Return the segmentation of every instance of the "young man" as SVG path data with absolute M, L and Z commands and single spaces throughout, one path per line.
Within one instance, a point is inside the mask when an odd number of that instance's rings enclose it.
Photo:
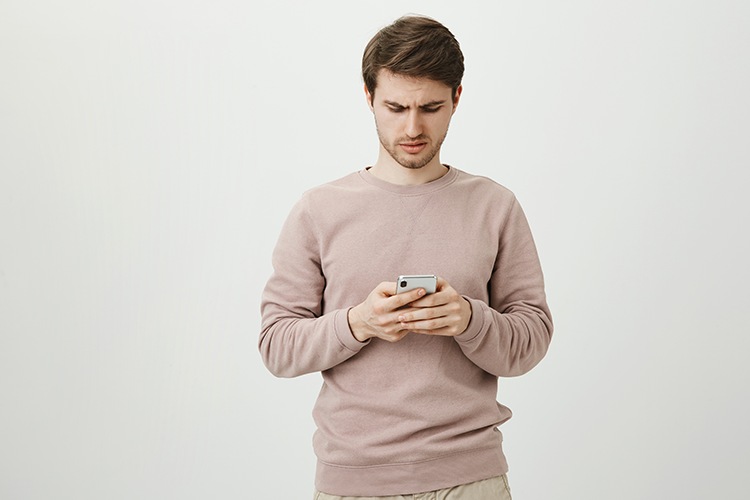
M 316 498 L 377 497 L 436 492 L 434 498 L 510 498 L 499 426 L 511 417 L 510 410 L 496 402 L 498 376 L 519 376 L 534 367 L 545 355 L 552 335 L 552 321 L 546 302 L 541 267 L 526 219 L 512 192 L 486 178 L 474 176 L 440 162 L 440 148 L 462 93 L 463 57 L 457 41 L 446 27 L 426 17 L 406 16 L 380 31 L 368 44 L 362 61 L 367 102 L 375 118 L 381 148 L 375 165 L 306 192 L 290 212 L 273 254 L 274 271 L 263 293 L 260 350 L 267 368 L 278 377 L 292 377 L 320 370 L 324 383 L 312 414 L 318 428 L 313 440 L 317 457 Z M 423 287 L 397 295 L 396 277 L 409 274 L 438 275 L 436 292 L 428 295 Z

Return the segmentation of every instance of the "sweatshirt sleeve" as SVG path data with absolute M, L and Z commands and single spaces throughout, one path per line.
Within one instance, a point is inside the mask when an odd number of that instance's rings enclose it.
M 455 338 L 465 355 L 481 368 L 497 376 L 516 376 L 526 373 L 539 363 L 546 353 L 551 340 L 553 329 L 552 319 L 546 300 L 542 270 L 529 225 L 519 203 L 514 197 L 512 206 L 501 229 L 498 254 L 488 287 L 489 295 L 489 304 L 481 300 L 466 297 L 472 308 L 472 318 L 466 330 Z
M 262 324 L 259 340 L 259 348 L 264 364 L 276 377 L 293 377 L 330 368 L 355 355 L 366 343 L 359 343 L 351 333 L 347 317 L 348 310 L 340 309 L 322 314 L 323 304 L 323 295 L 326 284 L 321 265 L 319 241 L 315 233 L 314 224 L 306 207 L 306 200 L 304 196 L 293 208 L 284 225 L 273 253 L 272 260 L 274 270 L 262 294 L 261 305 Z

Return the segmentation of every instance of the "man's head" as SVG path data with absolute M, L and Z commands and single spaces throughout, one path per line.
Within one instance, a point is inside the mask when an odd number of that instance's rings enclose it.
M 440 162 L 439 153 L 462 90 L 461 83 L 464 69 L 463 58 L 458 43 L 448 29 L 436 21 L 422 16 L 407 16 L 399 19 L 379 32 L 367 45 L 363 58 L 363 75 L 368 104 L 373 112 L 381 146 L 378 161 L 370 171 L 387 179 L 384 169 L 394 172 L 389 166 L 399 165 L 429 179 L 444 174 L 445 169 Z
M 366 88 L 370 95 L 374 96 L 380 71 L 384 69 L 393 74 L 406 77 L 433 80 L 444 84 L 451 88 L 454 96 L 461 83 L 464 71 L 464 59 L 458 42 L 450 31 L 440 23 L 430 18 L 412 15 L 402 17 L 379 31 L 370 41 L 365 49 L 362 62 L 362 73 Z

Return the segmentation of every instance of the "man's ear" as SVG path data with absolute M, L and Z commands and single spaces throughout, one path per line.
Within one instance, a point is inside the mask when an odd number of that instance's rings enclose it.
M 365 84 L 364 88 L 368 105 L 370 109 L 374 112 L 373 101 L 372 103 L 373 96 L 369 91 L 366 84 Z
M 456 89 L 456 92 L 453 101 L 453 107 L 452 114 L 455 113 L 462 91 L 462 85 L 458 85 L 460 86 Z

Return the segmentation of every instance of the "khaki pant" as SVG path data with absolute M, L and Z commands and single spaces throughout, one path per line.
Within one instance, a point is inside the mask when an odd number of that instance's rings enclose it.
M 457 500 L 461 499 L 470 500 L 511 500 L 511 496 L 506 475 L 500 476 L 467 484 L 430 492 L 408 495 L 404 495 L 377 497 L 346 497 L 330 495 L 315 491 L 314 500 Z

